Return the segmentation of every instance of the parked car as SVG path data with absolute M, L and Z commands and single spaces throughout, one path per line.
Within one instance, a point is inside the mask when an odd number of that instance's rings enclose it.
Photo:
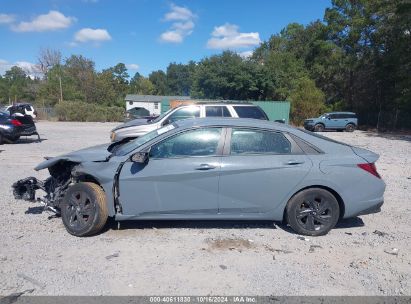
M 190 118 L 217 117 L 250 118 L 265 120 L 268 120 L 266 113 L 259 107 L 252 104 L 245 104 L 209 103 L 205 104 L 187 105 L 181 106 L 172 109 L 154 119 L 136 119 L 118 126 L 111 131 L 110 138 L 112 142 L 127 140 L 139 137 L 151 131 L 179 120 Z
M 326 113 L 317 118 L 312 118 L 304 120 L 304 128 L 311 131 L 321 132 L 325 130 L 344 130 L 348 132 L 353 132 L 357 128 L 358 124 L 358 119 L 356 114 L 352 112 L 333 112 L 331 113 Z
M 10 105 L 6 107 L 6 111 L 7 111 L 11 114 L 19 113 L 23 115 L 28 115 L 32 117 L 34 120 L 37 116 L 37 112 L 31 104 L 27 103 L 17 103 L 19 104 L 11 105 Z
M 379 156 L 373 152 L 328 139 L 322 136 L 283 124 L 252 119 L 203 118 L 176 121 L 127 143 L 121 142 L 97 146 L 49 159 L 39 164 L 34 170 L 48 169 L 51 175 L 46 181 L 42 182 L 32 177 L 16 182 L 13 186 L 14 194 L 17 199 L 34 200 L 36 189 L 42 189 L 47 193 L 43 200 L 47 207 L 61 213 L 63 222 L 68 232 L 77 236 L 91 235 L 101 231 L 109 216 L 117 221 L 130 220 L 256 220 L 285 221 L 299 234 L 316 236 L 326 234 L 340 219 L 378 212 L 383 203 L 385 184 L 376 170 L 375 163 Z
M 36 127 L 33 120 L 31 116 L 25 115 L 20 114 L 20 115 L 13 114 L 13 116 L 6 112 L 0 112 L 0 144 L 7 142 L 11 143 L 15 142 L 22 136 L 26 136 L 37 135 L 40 140 L 40 138 L 37 132 Z

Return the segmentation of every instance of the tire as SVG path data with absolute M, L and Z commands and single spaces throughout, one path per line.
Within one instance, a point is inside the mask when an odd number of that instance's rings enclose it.
M 353 132 L 355 129 L 356 128 L 354 124 L 349 123 L 349 124 L 346 125 L 345 130 L 347 132 Z
M 316 124 L 314 127 L 314 131 L 317 132 L 323 132 L 325 128 L 323 124 Z
M 76 236 L 89 236 L 97 233 L 101 231 L 107 221 L 108 215 L 107 203 L 103 189 L 98 184 L 87 182 L 81 182 L 70 187 L 67 191 L 63 200 L 61 208 L 61 214 L 64 226 L 69 233 Z
M 309 188 L 298 193 L 291 198 L 287 204 L 286 209 L 286 220 L 293 230 L 299 234 L 310 236 L 318 236 L 327 234 L 337 224 L 340 214 L 340 210 L 338 202 L 334 195 L 326 190 L 319 188 Z
M 10 141 L 13 143 L 17 142 L 20 138 L 20 136 L 16 136 L 11 138 L 10 137 Z
M 4 138 L 2 134 L 0 134 L 0 145 L 3 145 L 4 141 Z

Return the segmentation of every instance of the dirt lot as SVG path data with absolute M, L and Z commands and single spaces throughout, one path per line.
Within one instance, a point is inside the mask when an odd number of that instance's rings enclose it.
M 326 136 L 375 151 L 382 156 L 376 165 L 387 184 L 384 207 L 381 213 L 343 221 L 326 236 L 301 240 L 286 227 L 268 222 L 258 223 L 230 222 L 132 222 L 123 225 L 121 230 L 116 230 L 116 225 L 111 224 L 103 234 L 87 238 L 74 237 L 66 233 L 60 218 L 49 218 L 49 214 L 41 212 L 39 205 L 15 200 L 9 186 L 18 179 L 32 175 L 44 178 L 48 172 L 36 172 L 31 169 L 46 156 L 53 156 L 108 141 L 109 131 L 115 124 L 89 123 L 62 123 L 40 122 L 37 127 L 44 140 L 40 144 L 27 139 L 18 144 L 0 146 L 0 206 L 2 215 L 0 219 L 0 296 L 32 288 L 35 295 L 401 295 L 411 295 L 411 137 L 383 136 L 357 131 L 353 133 L 325 133 Z

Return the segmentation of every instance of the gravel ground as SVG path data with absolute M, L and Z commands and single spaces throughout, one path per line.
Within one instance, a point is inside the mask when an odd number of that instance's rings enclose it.
M 101 123 L 72 123 L 38 122 L 38 129 L 44 141 L 38 143 L 31 139 L 21 140 L 18 144 L 0 146 L 0 206 L 2 215 L 0 219 L 0 294 L 4 295 L 34 288 L 33 295 L 411 295 L 411 136 L 384 136 L 358 131 L 351 133 L 326 132 L 326 136 L 375 151 L 382 156 L 376 165 L 387 184 L 384 207 L 381 213 L 343 221 L 326 236 L 301 240 L 286 227 L 268 222 L 256 223 L 232 222 L 126 222 L 119 231 L 112 222 L 104 233 L 93 237 L 83 238 L 73 237 L 66 232 L 60 219 L 41 212 L 39 205 L 14 200 L 10 185 L 17 180 L 31 175 L 44 178 L 48 172 L 36 172 L 31 169 L 46 156 L 53 156 L 108 141 L 109 131 L 115 124 Z

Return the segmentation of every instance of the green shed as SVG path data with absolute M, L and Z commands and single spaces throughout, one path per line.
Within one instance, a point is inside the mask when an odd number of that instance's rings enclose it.
M 270 121 L 279 120 L 280 120 L 284 119 L 287 124 L 289 123 L 290 106 L 290 102 L 288 101 L 249 101 L 252 103 L 256 105 L 261 107 L 265 112 L 269 118 Z

